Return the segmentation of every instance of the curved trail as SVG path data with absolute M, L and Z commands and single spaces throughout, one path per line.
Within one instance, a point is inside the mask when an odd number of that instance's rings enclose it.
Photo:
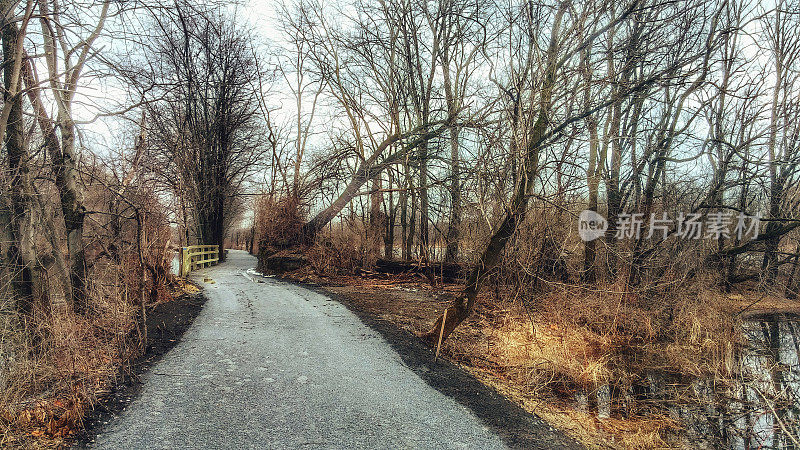
M 146 373 L 141 394 L 97 436 L 94 446 L 101 448 L 409 448 L 505 448 L 504 442 L 468 409 L 428 385 L 409 369 L 389 345 L 342 305 L 316 292 L 274 280 L 248 275 L 256 260 L 245 252 L 231 251 L 227 262 L 192 274 L 205 287 L 206 305 L 180 343 Z M 215 283 L 202 283 L 205 276 Z

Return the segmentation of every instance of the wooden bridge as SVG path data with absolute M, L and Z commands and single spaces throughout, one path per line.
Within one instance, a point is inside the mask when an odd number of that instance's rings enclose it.
M 182 247 L 179 252 L 179 264 L 180 262 L 179 273 L 179 277 L 185 277 L 192 271 L 214 265 L 219 261 L 219 245 L 196 245 L 194 246 Z

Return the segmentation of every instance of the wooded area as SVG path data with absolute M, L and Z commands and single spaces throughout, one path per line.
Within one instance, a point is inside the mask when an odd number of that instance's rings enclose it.
M 270 25 L 244 21 L 247 5 L 76 0 L 2 0 L 3 79 L 0 220 L 0 411 L 18 411 L 37 398 L 70 398 L 76 423 L 123 361 L 146 348 L 146 308 L 178 294 L 172 264 L 177 246 L 208 245 L 244 248 L 258 255 L 260 272 L 310 271 L 319 277 L 419 274 L 433 290 L 457 283 L 449 304 L 419 337 L 432 346 L 466 337 L 458 330 L 480 313 L 519 309 L 520 315 L 508 315 L 525 344 L 553 350 L 536 365 L 528 354 L 519 383 L 546 396 L 572 400 L 593 393 L 601 410 L 606 389 L 616 417 L 653 419 L 686 402 L 710 407 L 698 433 L 682 415 L 674 426 L 654 427 L 655 442 L 707 442 L 713 445 L 757 447 L 751 422 L 738 434 L 731 431 L 729 416 L 746 411 L 758 391 L 760 408 L 770 407 L 771 446 L 798 445 L 800 402 L 779 368 L 798 363 L 800 350 L 788 359 L 777 348 L 787 336 L 775 319 L 763 332 L 772 369 L 766 394 L 744 368 L 743 311 L 791 312 L 800 289 L 800 1 L 779 0 L 773 4 L 735 0 L 625 1 L 519 0 L 288 1 L 276 3 Z M 561 344 L 547 347 L 555 329 L 561 330 Z M 697 383 L 707 383 L 709 393 L 698 394 Z

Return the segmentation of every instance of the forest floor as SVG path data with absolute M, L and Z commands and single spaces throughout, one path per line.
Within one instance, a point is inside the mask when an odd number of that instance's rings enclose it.
M 533 345 L 520 336 L 519 329 L 529 329 L 541 347 L 550 345 L 549 340 L 564 336 L 577 330 L 558 329 L 556 325 L 535 317 L 518 302 L 499 300 L 491 291 L 479 295 L 475 313 L 460 326 L 442 346 L 440 357 L 458 365 L 486 385 L 491 387 L 529 412 L 535 414 L 589 448 L 648 448 L 680 445 L 680 425 L 665 414 L 647 417 L 611 418 L 599 419 L 595 411 L 577 405 L 572 392 L 551 392 L 534 384 L 522 385 L 520 371 L 537 369 L 515 355 L 514 348 Z M 414 334 L 428 331 L 462 286 L 458 284 L 446 283 L 433 288 L 421 275 L 397 276 L 370 275 L 358 276 L 320 276 L 307 268 L 282 275 L 288 279 L 317 286 L 330 293 L 364 319 L 388 323 Z M 797 302 L 775 297 L 768 297 L 745 293 L 725 296 L 719 308 L 732 316 L 751 319 L 768 314 L 779 313 L 794 316 L 800 313 Z M 665 442 L 664 436 L 672 436 Z M 575 354 L 583 349 L 576 348 Z

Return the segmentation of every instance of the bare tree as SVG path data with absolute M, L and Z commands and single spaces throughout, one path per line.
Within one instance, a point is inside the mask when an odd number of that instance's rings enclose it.
M 175 194 L 189 210 L 197 242 L 208 245 L 218 245 L 223 259 L 226 233 L 235 216 L 243 184 L 261 159 L 263 138 L 260 102 L 261 75 L 249 34 L 237 26 L 235 18 L 227 16 L 221 10 L 196 8 L 188 3 L 179 3 L 154 19 L 155 35 L 150 54 L 144 56 L 151 62 L 148 70 L 139 69 L 138 61 L 126 64 L 125 73 L 140 96 L 146 99 L 150 118 L 148 125 L 154 144 L 151 162 L 153 170 L 161 173 L 163 182 L 170 184 Z
M 38 15 L 44 47 L 44 58 L 47 71 L 47 79 L 43 80 L 49 87 L 48 92 L 57 109 L 55 119 L 49 117 L 41 98 L 43 94 L 35 71 L 26 69 L 25 77 L 26 85 L 47 150 L 52 161 L 56 184 L 61 202 L 61 210 L 66 228 L 69 269 L 70 273 L 67 294 L 71 299 L 73 308 L 80 313 L 88 312 L 86 285 L 86 263 L 83 233 L 86 210 L 83 204 L 83 194 L 79 181 L 78 155 L 76 149 L 76 126 L 72 109 L 80 79 L 86 64 L 94 52 L 93 46 L 103 29 L 112 2 L 106 1 L 99 3 L 93 11 L 81 9 L 82 17 L 76 17 L 75 11 L 58 2 L 38 0 Z M 94 23 L 86 28 L 84 24 L 87 17 L 95 17 Z M 83 28 L 88 29 L 81 35 Z
M 528 203 L 540 169 L 540 155 L 550 142 L 571 124 L 576 123 L 608 107 L 612 108 L 610 129 L 615 133 L 615 122 L 620 116 L 615 117 L 614 109 L 619 107 L 620 102 L 648 89 L 658 82 L 675 75 L 676 71 L 700 60 L 709 53 L 707 42 L 715 42 L 715 28 L 700 26 L 705 18 L 698 15 L 691 16 L 679 27 L 695 30 L 698 36 L 693 45 L 688 44 L 663 66 L 655 67 L 643 73 L 624 75 L 621 83 L 617 83 L 609 98 L 595 100 L 590 106 L 575 110 L 570 107 L 580 89 L 573 86 L 561 91 L 556 87 L 573 65 L 580 74 L 580 66 L 588 64 L 580 54 L 600 36 L 632 22 L 635 30 L 638 12 L 647 10 L 652 17 L 661 19 L 648 22 L 648 26 L 660 31 L 659 36 L 665 36 L 664 21 L 673 13 L 695 11 L 694 6 L 686 5 L 673 9 L 659 5 L 641 5 L 637 2 L 610 8 L 599 14 L 591 14 L 593 5 L 584 5 L 585 10 L 577 13 L 571 1 L 558 2 L 554 13 L 547 20 L 549 39 L 540 55 L 532 49 L 526 67 L 535 68 L 538 61 L 541 78 L 532 82 L 526 80 L 530 105 L 526 110 L 535 111 L 535 118 L 526 132 L 519 176 L 501 222 L 494 231 L 480 258 L 468 277 L 463 291 L 448 309 L 446 315 L 437 319 L 432 329 L 422 336 L 433 345 L 440 335 L 445 339 L 472 312 L 477 296 L 489 273 L 497 266 L 504 248 L 526 216 Z M 526 10 L 525 20 L 542 24 L 543 18 L 535 16 L 533 10 Z M 609 217 L 615 206 L 609 191 Z M 630 66 L 640 58 L 635 57 L 626 64 Z M 587 24 L 588 20 L 597 21 L 596 25 Z M 665 45 L 655 48 L 664 51 Z M 612 170 L 615 163 L 612 156 Z
M 464 107 L 471 81 L 482 60 L 489 38 L 485 24 L 491 17 L 491 10 L 487 4 L 455 1 L 439 1 L 435 15 L 441 22 L 441 50 L 440 55 L 444 94 L 448 115 L 455 117 Z M 460 129 L 455 125 L 449 131 L 450 161 L 449 185 L 450 207 L 450 216 L 447 231 L 445 261 L 456 262 L 459 257 L 460 230 L 462 218 L 461 158 L 460 153 Z
M 10 269 L 12 289 L 16 299 L 18 312 L 24 315 L 31 314 L 34 297 L 34 272 L 38 272 L 39 289 L 41 289 L 41 276 L 35 264 L 36 258 L 33 243 L 34 230 L 33 215 L 33 192 L 30 155 L 27 149 L 29 141 L 24 137 L 23 98 L 21 77 L 24 51 L 22 43 L 32 11 L 32 2 L 28 2 L 21 26 L 7 19 L 13 12 L 13 2 L 0 3 L 0 10 L 3 14 L 2 27 L 2 37 L 4 68 L 3 77 L 4 83 L 2 121 L 4 132 L 4 145 L 7 153 L 8 169 L 11 177 L 8 183 L 10 194 L 9 222 L 7 230 L 9 243 L 4 256 Z
M 421 60 L 416 63 L 403 57 L 415 45 L 409 29 L 405 33 L 407 40 L 403 42 L 403 21 L 408 9 L 397 9 L 398 5 L 382 3 L 378 8 L 361 7 L 363 11 L 373 15 L 353 24 L 356 33 L 347 32 L 327 17 L 323 5 L 310 2 L 302 2 L 293 19 L 296 23 L 306 24 L 306 37 L 312 41 L 309 50 L 314 72 L 326 88 L 325 95 L 333 101 L 341 115 L 342 122 L 350 139 L 351 153 L 358 163 L 351 179 L 331 205 L 321 210 L 303 227 L 303 240 L 308 243 L 353 199 L 359 195 L 361 186 L 373 180 L 376 191 L 380 191 L 379 179 L 384 171 L 408 158 L 418 161 L 425 159 L 423 148 L 429 140 L 445 131 L 451 118 L 433 118 L 425 112 L 424 99 L 419 99 L 419 115 L 413 122 L 403 121 L 400 116 L 402 101 L 411 97 L 404 90 L 410 86 L 410 80 L 403 80 L 400 72 L 411 64 L 418 68 Z M 376 29 L 370 24 L 373 20 L 385 25 L 384 29 Z M 432 75 L 422 75 L 425 86 L 430 85 Z M 376 213 L 374 223 L 382 222 Z M 379 205 L 381 200 L 376 196 L 374 204 Z
M 765 249 L 762 266 L 767 284 L 773 283 L 777 275 L 778 263 L 778 250 L 780 245 L 781 235 L 785 233 L 785 224 L 781 223 L 785 211 L 792 209 L 785 207 L 787 188 L 792 180 L 796 180 L 800 167 L 800 153 L 797 148 L 800 131 L 797 124 L 797 115 L 800 110 L 800 105 L 796 99 L 797 92 L 795 87 L 798 77 L 794 64 L 800 54 L 800 37 L 797 18 L 800 5 L 779 1 L 770 19 L 765 25 L 765 32 L 774 69 L 775 83 L 772 89 L 769 130 L 767 146 L 767 161 L 769 169 L 768 222 L 765 233 L 770 236 L 765 242 Z

